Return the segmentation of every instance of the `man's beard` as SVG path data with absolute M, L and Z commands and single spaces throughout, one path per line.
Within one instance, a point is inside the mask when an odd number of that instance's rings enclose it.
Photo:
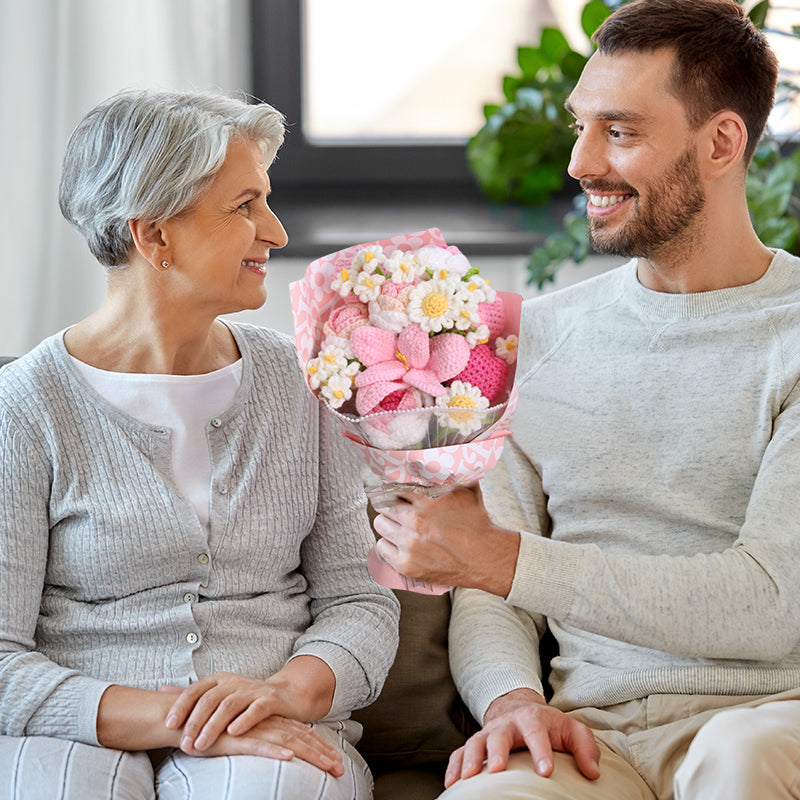
M 696 156 L 693 150 L 687 149 L 665 172 L 661 177 L 654 179 L 647 188 L 647 197 L 643 200 L 640 194 L 630 187 L 625 187 L 623 192 L 632 194 L 633 218 L 621 225 L 616 231 L 606 230 L 612 223 L 603 218 L 589 217 L 589 239 L 595 251 L 603 254 L 650 258 L 666 246 L 685 246 L 691 243 L 690 225 L 705 207 L 705 201 Z M 585 191 L 621 191 L 619 187 L 603 181 L 587 181 L 580 183 Z

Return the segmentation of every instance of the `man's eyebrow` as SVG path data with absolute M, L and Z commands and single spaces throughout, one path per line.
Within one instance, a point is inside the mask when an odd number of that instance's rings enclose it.
M 641 123 L 652 119 L 651 115 L 645 114 L 627 109 L 602 109 L 597 111 L 593 111 L 582 116 L 595 120 Z M 565 101 L 565 108 L 573 117 L 579 117 L 569 100 Z

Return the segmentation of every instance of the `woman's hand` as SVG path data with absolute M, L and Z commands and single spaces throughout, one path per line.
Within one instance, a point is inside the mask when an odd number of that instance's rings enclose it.
M 180 692 L 166 716 L 166 728 L 171 729 L 183 728 L 180 746 L 184 752 L 203 752 L 212 746 L 223 733 L 233 737 L 242 736 L 259 724 L 273 717 L 281 717 L 299 723 L 315 721 L 325 716 L 330 708 L 335 688 L 335 677 L 325 662 L 313 656 L 298 656 L 288 662 L 284 668 L 265 681 L 253 679 L 230 673 L 217 673 L 194 683 Z
M 192 748 L 180 747 L 187 754 L 201 757 L 227 755 L 252 755 L 282 760 L 289 760 L 296 757 L 336 777 L 340 777 L 344 772 L 341 753 L 314 731 L 310 725 L 275 715 L 258 723 L 241 735 L 235 736 L 223 733 L 217 738 L 213 745 L 202 751 Z

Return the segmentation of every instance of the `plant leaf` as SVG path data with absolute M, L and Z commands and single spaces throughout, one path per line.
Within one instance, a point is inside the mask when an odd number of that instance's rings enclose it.
M 553 64 L 545 58 L 540 48 L 528 47 L 518 47 L 517 56 L 518 63 L 522 71 L 523 78 L 535 78 L 537 74 L 542 68 Z
M 767 14 L 769 10 L 770 0 L 761 0 L 748 12 L 748 16 L 756 27 L 763 29 L 766 22 Z
M 594 33 L 602 23 L 611 13 L 611 9 L 601 0 L 590 0 L 584 7 L 581 16 L 581 25 L 584 32 L 590 39 Z
M 541 48 L 542 54 L 548 58 L 552 64 L 560 64 L 566 53 L 570 52 L 571 48 L 566 38 L 560 29 L 549 27 L 544 27 L 542 31 L 541 40 Z

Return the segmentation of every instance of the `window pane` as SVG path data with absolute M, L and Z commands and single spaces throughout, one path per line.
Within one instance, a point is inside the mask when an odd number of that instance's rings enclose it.
M 547 0 L 495 0 L 473 4 L 462 0 L 405 0 L 401 3 L 361 0 L 304 0 L 303 11 L 304 98 L 303 119 L 304 134 L 312 141 L 327 144 L 377 138 L 382 142 L 464 140 L 483 124 L 482 104 L 500 100 L 502 75 L 516 71 L 516 47 L 534 40 L 541 21 L 540 7 L 548 10 Z
M 563 29 L 573 47 L 589 53 L 589 44 L 580 27 L 580 13 L 587 0 L 495 0 L 473 3 L 462 0 L 404 0 L 400 3 L 365 0 L 302 0 L 303 132 L 312 145 L 378 144 L 462 143 L 483 125 L 482 105 L 502 101 L 502 75 L 517 74 L 516 47 L 537 42 L 541 26 L 554 23 Z M 770 39 L 782 66 L 782 77 L 800 83 L 800 43 L 796 37 L 775 33 L 775 29 L 787 32 L 800 22 L 800 0 L 773 0 L 768 23 Z M 790 105 L 779 104 L 770 120 L 773 131 L 786 135 L 800 128 L 800 98 Z

